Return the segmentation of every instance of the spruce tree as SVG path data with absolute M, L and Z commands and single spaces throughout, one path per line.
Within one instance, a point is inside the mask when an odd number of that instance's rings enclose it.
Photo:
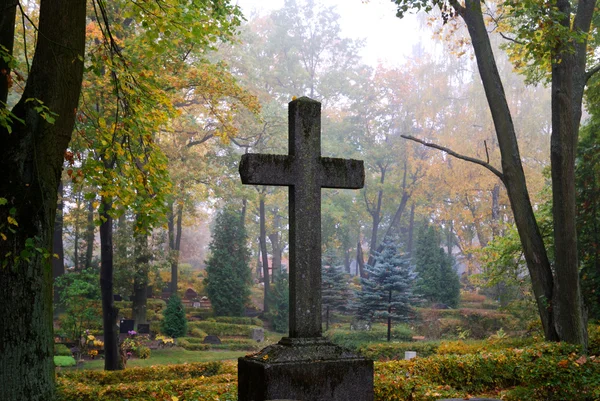
M 249 257 L 246 241 L 246 232 L 239 213 L 226 208 L 217 215 L 216 222 L 213 232 L 212 240 L 209 246 L 211 253 L 206 265 L 207 276 L 205 280 L 206 290 L 216 316 L 242 316 L 250 295 L 251 273 L 248 263 Z
M 418 274 L 416 284 L 416 293 L 432 303 L 442 303 L 454 308 L 458 306 L 460 294 L 460 280 L 454 268 L 454 258 L 450 255 L 444 252 L 443 248 L 440 248 L 441 240 L 439 233 L 434 227 L 424 223 L 419 229 L 417 236 L 416 250 L 414 259 L 415 269 Z
M 161 323 L 161 329 L 163 333 L 173 338 L 184 337 L 187 332 L 187 321 L 184 308 L 181 299 L 174 293 L 168 300 L 166 309 L 164 313 L 164 318 Z
M 343 266 L 338 266 L 336 258 L 329 254 L 324 257 L 322 268 L 322 311 L 326 326 L 325 330 L 329 330 L 330 312 L 344 312 L 348 310 L 348 305 L 351 294 L 347 276 L 343 270 Z
M 412 304 L 416 303 L 416 298 L 413 294 L 413 286 L 415 275 L 408 258 L 398 253 L 396 244 L 385 239 L 381 252 L 375 253 L 373 266 L 365 265 L 369 277 L 361 279 L 362 287 L 358 294 L 358 314 L 360 318 L 370 321 L 383 318 L 387 320 L 387 340 L 391 341 L 391 328 L 392 320 L 401 321 L 408 321 L 412 310 Z

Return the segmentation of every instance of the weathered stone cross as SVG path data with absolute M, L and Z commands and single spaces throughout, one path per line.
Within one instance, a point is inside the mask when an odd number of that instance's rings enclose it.
M 305 97 L 289 102 L 289 155 L 247 154 L 242 156 L 239 171 L 243 184 L 289 186 L 289 211 L 290 301 L 289 338 L 309 338 L 322 337 L 321 321 L 321 188 L 342 188 L 355 189 L 362 188 L 364 184 L 364 161 L 321 157 L 320 127 L 321 103 Z

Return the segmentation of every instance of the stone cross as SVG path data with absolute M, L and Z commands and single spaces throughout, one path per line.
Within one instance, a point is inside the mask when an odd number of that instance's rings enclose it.
M 339 188 L 358 189 L 364 186 L 364 161 L 321 157 L 320 125 L 321 109 L 320 103 L 306 97 L 302 97 L 289 103 L 289 155 L 253 154 L 242 155 L 239 171 L 243 184 L 289 186 L 289 232 L 290 280 L 289 295 L 290 301 L 289 338 L 310 338 L 321 337 L 322 332 L 321 323 L 321 188 Z

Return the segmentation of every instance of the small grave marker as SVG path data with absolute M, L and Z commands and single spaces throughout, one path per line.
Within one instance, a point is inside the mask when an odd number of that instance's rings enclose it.
M 122 334 L 126 334 L 130 331 L 134 331 L 134 325 L 135 321 L 133 320 L 128 319 L 124 319 L 120 321 L 120 329 L 119 333 Z

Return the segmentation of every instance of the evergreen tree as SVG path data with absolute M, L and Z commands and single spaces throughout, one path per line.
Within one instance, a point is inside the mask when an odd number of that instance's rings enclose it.
M 183 337 L 187 334 L 187 321 L 184 308 L 181 299 L 174 293 L 168 300 L 166 309 L 164 313 L 164 318 L 161 324 L 161 329 L 163 333 L 174 338 Z
M 391 327 L 392 319 L 399 321 L 408 321 L 412 309 L 411 305 L 417 300 L 413 295 L 413 286 L 415 275 L 407 257 L 398 254 L 396 245 L 389 240 L 385 240 L 381 251 L 375 254 L 373 266 L 367 264 L 366 269 L 369 277 L 361 279 L 362 287 L 358 294 L 358 314 L 360 318 L 371 321 L 380 318 L 387 319 L 387 340 L 391 341 Z
M 438 231 L 432 226 L 425 224 L 419 228 L 417 238 L 416 249 L 414 262 L 418 276 L 416 282 L 416 293 L 432 303 L 443 303 L 454 308 L 458 306 L 460 293 L 460 280 L 453 266 L 455 261 L 452 256 L 444 252 L 443 248 L 440 248 L 441 239 Z
M 271 323 L 273 330 L 280 333 L 284 333 L 288 332 L 289 324 L 289 281 L 288 274 L 284 272 L 274 272 L 274 284 L 271 292 L 270 293 L 268 318 Z
M 336 259 L 332 254 L 328 254 L 324 258 L 322 266 L 322 311 L 326 325 L 326 330 L 329 330 L 330 312 L 344 312 L 348 310 L 349 299 L 351 295 L 347 276 L 343 270 L 343 266 L 339 266 Z
M 212 239 L 209 246 L 211 254 L 206 264 L 207 277 L 205 280 L 206 290 L 216 316 L 242 316 L 250 294 L 251 272 L 248 265 L 249 253 L 246 243 L 246 232 L 242 221 L 238 213 L 228 209 L 224 209 L 217 216 Z

